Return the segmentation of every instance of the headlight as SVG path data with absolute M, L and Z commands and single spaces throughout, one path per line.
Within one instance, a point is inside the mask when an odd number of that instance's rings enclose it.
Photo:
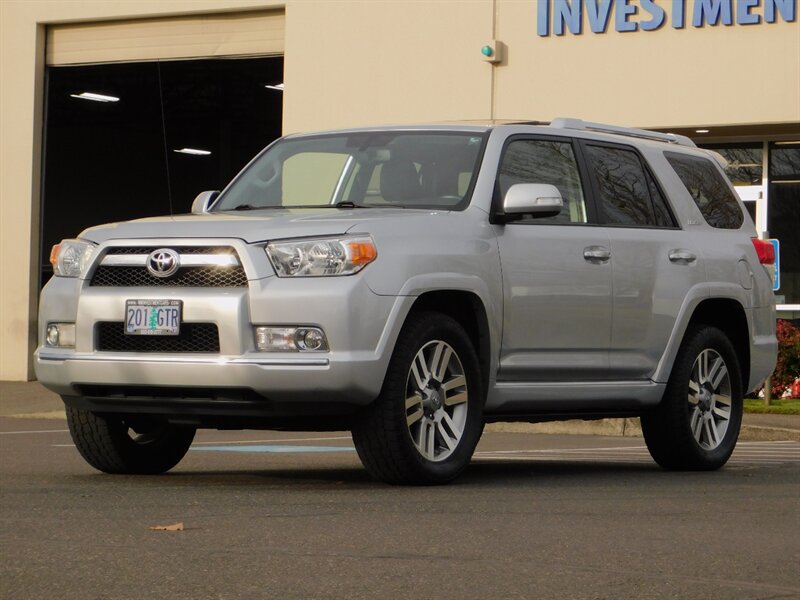
M 351 275 L 356 273 L 377 258 L 377 250 L 370 236 L 354 236 L 348 237 L 286 241 L 269 243 L 265 249 L 278 277 L 309 277 Z
M 52 248 L 50 257 L 50 261 L 53 267 L 55 276 L 70 277 L 79 277 L 90 260 L 96 246 L 91 243 L 73 239 L 63 241 Z

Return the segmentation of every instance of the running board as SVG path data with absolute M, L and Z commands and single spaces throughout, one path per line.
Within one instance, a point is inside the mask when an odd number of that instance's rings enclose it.
M 541 383 L 497 382 L 490 387 L 484 411 L 486 415 L 499 415 L 504 413 L 529 414 L 555 413 L 566 415 L 581 413 L 594 414 L 640 412 L 658 404 L 662 398 L 666 384 L 649 381 L 643 382 L 604 382 L 545 382 Z

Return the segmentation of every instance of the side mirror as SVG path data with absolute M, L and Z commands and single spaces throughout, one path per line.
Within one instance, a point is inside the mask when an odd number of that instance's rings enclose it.
M 555 186 L 548 184 L 541 184 L 522 183 L 512 185 L 507 191 L 503 201 L 503 210 L 506 215 L 515 215 L 530 214 L 534 217 L 547 217 L 559 214 L 563 206 L 563 200 L 559 191 Z
M 210 206 L 220 193 L 220 191 L 217 190 L 213 191 L 204 191 L 197 195 L 191 206 L 191 214 L 204 214 L 209 212 L 208 210 Z

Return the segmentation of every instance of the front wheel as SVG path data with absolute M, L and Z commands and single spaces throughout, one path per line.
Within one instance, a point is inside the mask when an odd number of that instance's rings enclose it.
M 742 420 L 743 406 L 741 373 L 737 356 L 727 336 L 719 329 L 709 326 L 692 326 L 688 330 L 677 356 L 662 402 L 654 410 L 643 415 L 641 419 L 644 438 L 651 455 L 658 464 L 669 470 L 714 470 L 724 465 L 734 450 Z
M 459 323 L 446 315 L 429 312 L 421 312 L 410 315 L 399 337 L 378 399 L 361 413 L 353 428 L 353 439 L 361 461 L 372 476 L 388 483 L 413 484 L 436 484 L 450 481 L 459 475 L 468 465 L 483 429 L 483 395 L 477 356 L 471 341 Z
M 80 454 L 93 467 L 103 472 L 117 474 L 156 474 L 166 472 L 177 464 L 187 452 L 195 436 L 195 429 L 190 427 L 179 427 L 154 417 L 115 415 L 102 415 L 90 411 L 67 406 L 66 411 L 68 425 L 73 440 Z

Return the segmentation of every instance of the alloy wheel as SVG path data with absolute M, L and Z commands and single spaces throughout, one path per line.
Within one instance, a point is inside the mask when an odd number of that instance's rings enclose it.
M 452 347 L 444 341 L 432 340 L 419 349 L 414 358 L 407 378 L 405 399 L 406 419 L 410 436 L 418 452 L 427 460 L 437 462 L 447 459 L 457 448 L 462 436 L 467 419 L 468 403 L 467 381 L 461 361 Z
M 690 428 L 695 441 L 705 450 L 714 450 L 721 444 L 729 427 L 732 411 L 731 381 L 727 366 L 721 355 L 713 349 L 704 349 L 694 362 L 688 385 L 688 393 Z

